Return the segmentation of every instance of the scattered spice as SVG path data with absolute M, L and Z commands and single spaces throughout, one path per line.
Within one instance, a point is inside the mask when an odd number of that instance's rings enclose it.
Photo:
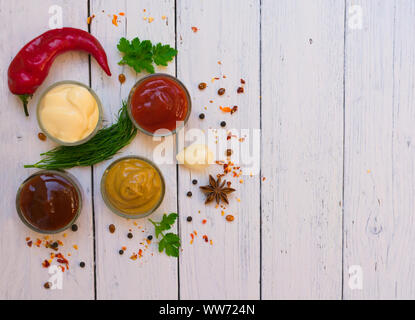
M 238 110 L 238 106 L 234 106 L 231 111 L 231 113 L 230 111 L 231 115 L 234 113 Z
M 195 185 L 199 182 L 195 179 L 193 179 L 192 182 L 193 185 Z
M 95 18 L 95 14 L 92 15 L 88 17 L 87 18 L 87 24 L 91 24 L 92 20 Z
M 204 90 L 207 86 L 207 84 L 203 82 L 199 84 L 198 87 L 200 90 Z
M 39 140 L 44 141 L 46 141 L 47 138 L 45 134 L 41 132 L 39 132 L 38 135 Z
M 219 109 L 224 112 L 227 113 L 231 112 L 233 110 L 229 107 L 225 107 L 219 106 Z
M 231 156 L 233 152 L 232 149 L 227 149 L 226 151 L 226 155 L 229 156 Z
M 204 113 L 200 113 L 199 116 L 200 119 L 204 119 L 205 118 L 205 114 Z
M 110 224 L 109 227 L 109 229 L 110 233 L 114 233 L 116 228 L 115 228 L 114 224 Z
M 192 196 L 192 192 L 190 190 L 188 193 L 187 191 L 187 196 L 190 197 Z
M 229 204 L 228 198 L 228 194 L 229 194 L 235 191 L 235 189 L 227 187 L 225 187 L 226 181 L 225 179 L 221 184 L 221 177 L 220 177 L 216 180 L 211 176 L 213 175 L 209 175 L 209 185 L 203 186 L 199 188 L 205 193 L 206 197 L 205 204 L 209 203 L 210 202 L 215 199 L 217 204 L 219 204 L 221 200 L 227 204 Z
M 120 256 L 121 254 L 122 256 L 124 252 L 121 248 L 119 251 Z
M 32 241 L 28 241 L 27 244 L 30 248 L 32 245 Z
M 188 216 L 186 220 L 189 222 L 193 221 L 192 220 L 192 217 L 190 216 Z
M 133 238 L 133 234 L 131 232 L 127 234 L 127 236 L 130 240 L 131 239 Z
M 238 93 L 244 93 L 244 88 L 242 87 L 238 87 L 237 92 Z
M 152 237 L 154 236 L 150 235 L 146 238 L 150 241 L 154 238 Z
M 46 289 L 50 289 L 50 282 L 46 282 L 45 284 L 44 282 L 44 288 Z
M 244 79 L 241 78 L 240 80 L 241 84 L 245 84 L 246 83 Z
M 203 235 L 203 237 L 202 237 L 205 241 L 206 242 L 210 241 L 209 240 L 207 236 L 208 235 Z
M 206 224 L 207 220 L 205 219 L 203 219 L 202 222 L 202 224 Z
M 75 232 L 78 230 L 78 226 L 75 224 L 74 223 L 71 227 L 71 229 L 74 233 Z
M 149 17 L 148 19 L 148 23 L 150 23 L 154 21 L 154 18 L 153 17 Z
M 230 222 L 234 221 L 234 216 L 232 215 L 227 215 L 226 218 L 227 221 Z
M 42 263 L 42 265 L 44 268 L 48 268 L 50 265 L 49 261 L 45 259 Z
M 125 13 L 124 12 L 120 12 L 119 15 L 121 16 L 125 16 Z
M 83 262 L 79 262 L 81 263 L 79 264 L 81 268 L 84 268 L 85 266 L 85 262 L 81 261 Z
M 194 33 L 198 32 L 199 29 L 196 27 L 195 26 L 191 27 L 191 28 Z
M 118 19 L 117 15 L 113 14 L 112 23 L 113 25 L 118 26 L 117 17 Z
M 220 88 L 218 91 L 218 95 L 223 96 L 221 95 L 225 94 L 225 90 L 226 92 L 225 88 Z
M 223 120 L 220 124 L 221 127 L 225 127 L 226 126 L 226 122 L 224 121 Z
M 124 74 L 119 74 L 118 78 L 120 83 L 123 84 L 126 80 L 126 78 Z

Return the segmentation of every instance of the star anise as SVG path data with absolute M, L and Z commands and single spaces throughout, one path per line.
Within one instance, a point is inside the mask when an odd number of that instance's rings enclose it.
M 205 193 L 206 197 L 205 205 L 215 199 L 217 204 L 219 204 L 221 200 L 222 201 L 229 205 L 228 197 L 227 195 L 235 191 L 235 189 L 227 187 L 227 185 L 225 188 L 226 183 L 225 179 L 221 184 L 221 177 L 219 177 L 215 182 L 215 179 L 211 176 L 213 175 L 209 175 L 209 185 L 199 187 Z

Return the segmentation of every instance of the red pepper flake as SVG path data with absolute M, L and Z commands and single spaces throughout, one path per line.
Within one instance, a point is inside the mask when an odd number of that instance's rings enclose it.
M 28 241 L 27 244 L 29 247 L 32 247 L 32 241 Z
M 142 249 L 139 249 L 138 254 L 141 259 L 143 253 Z
M 95 18 L 95 14 L 92 15 L 88 17 L 87 18 L 87 24 L 91 24 L 92 20 Z
M 30 239 L 30 237 L 26 237 L 26 239 L 24 240 L 29 241 Z
M 230 222 L 234 221 L 234 216 L 232 215 L 227 215 L 226 218 L 227 221 Z
M 48 268 L 50 265 L 49 261 L 45 259 L 42 263 L 42 265 L 44 268 Z
M 194 33 L 198 32 L 199 29 L 196 27 L 195 26 L 191 27 L 191 28 Z
M 202 224 L 206 224 L 207 220 L 205 218 L 203 221 L 202 219 Z
M 237 111 L 238 110 L 238 106 L 234 106 L 231 111 L 230 110 L 231 115 Z
M 237 92 L 238 93 L 244 93 L 244 88 L 242 87 L 238 87 Z
M 132 260 L 136 260 L 137 258 L 137 254 L 133 253 L 130 258 Z
M 219 106 L 219 109 L 224 112 L 227 113 L 231 112 L 233 110 L 229 107 L 225 107 Z
M 209 240 L 207 236 L 208 235 L 203 235 L 203 240 L 204 238 L 205 242 L 208 242 Z
M 244 79 L 241 78 L 240 80 L 241 84 L 245 84 L 246 83 Z
M 112 23 L 113 25 L 118 26 L 117 17 L 118 19 L 117 15 L 113 14 Z
M 120 17 L 121 16 L 125 16 L 125 13 L 123 12 L 119 12 Z
M 266 177 L 262 177 L 262 181 L 265 181 L 266 179 Z
M 193 240 L 194 238 L 194 234 L 192 232 L 190 235 Z

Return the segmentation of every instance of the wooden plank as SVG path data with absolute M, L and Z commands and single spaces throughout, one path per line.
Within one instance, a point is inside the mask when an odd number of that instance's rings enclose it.
M 40 153 L 55 145 L 49 141 L 43 142 L 36 137 L 39 130 L 35 113 L 38 97 L 47 87 L 57 81 L 71 79 L 88 84 L 88 56 L 84 53 L 65 53 L 55 61 L 45 82 L 36 92 L 29 106 L 30 118 L 25 118 L 19 99 L 8 91 L 6 72 L 0 79 L 0 96 L 5 105 L 0 111 L 1 118 L 6 119 L 0 127 L 0 141 L 2 148 L 1 163 L 2 163 L 0 191 L 2 198 L 0 202 L 0 233 L 1 237 L 0 246 L 0 298 L 5 299 L 94 299 L 94 283 L 91 190 L 91 168 L 69 170 L 80 182 L 84 191 L 83 209 L 78 222 L 79 230 L 75 233 L 69 230 L 65 239 L 62 233 L 50 239 L 60 239 L 64 242 L 63 253 L 71 252 L 69 271 L 63 273 L 63 290 L 45 290 L 42 285 L 50 278 L 47 269 L 42 268 L 41 264 L 44 259 L 49 257 L 50 250 L 45 248 L 28 247 L 24 238 L 29 237 L 34 241 L 42 235 L 30 231 L 18 218 L 15 207 L 16 192 L 20 183 L 36 170 L 23 169 L 23 165 L 37 161 Z M 10 1 L 0 0 L 0 19 L 7 24 L 7 32 L 2 32 L 0 38 L 5 45 L 0 48 L 0 64 L 3 71 L 7 70 L 9 63 L 21 47 L 30 40 L 49 29 L 49 20 L 56 12 L 56 5 L 62 9 L 63 25 L 86 29 L 87 6 L 84 0 L 70 1 L 31 1 L 29 7 L 25 1 Z M 79 261 L 84 261 L 87 266 L 83 269 L 79 267 Z M 74 244 L 78 244 L 79 250 L 72 248 Z
M 414 238 L 412 231 L 413 227 L 414 169 L 412 141 L 414 137 L 413 126 L 414 44 L 406 38 L 414 26 L 415 7 L 413 1 L 353 1 L 353 5 L 360 5 L 364 13 L 363 30 L 349 30 L 346 39 L 346 86 L 345 213 L 345 273 L 344 296 L 348 299 L 368 299 L 415 298 L 413 269 L 414 254 L 410 248 Z M 362 269 L 362 286 L 360 291 L 349 285 L 349 268 L 354 264 Z
M 177 259 L 158 253 L 156 240 L 151 244 L 148 250 L 144 252 L 143 258 L 135 261 L 129 259 L 132 252 L 137 252 L 140 248 L 145 249 L 140 243 L 150 234 L 154 234 L 154 229 L 147 219 L 137 220 L 138 225 L 134 226 L 134 221 L 121 218 L 110 212 L 103 203 L 100 192 L 100 181 L 103 172 L 111 161 L 107 161 L 94 167 L 94 188 L 97 255 L 97 299 L 177 299 L 178 288 L 177 273 Z M 175 43 L 175 23 L 174 0 L 158 1 L 91 1 L 91 13 L 96 15 L 91 26 L 92 33 L 100 39 L 108 55 L 113 75 L 110 79 L 94 65 L 92 69 L 92 86 L 104 101 L 105 117 L 110 123 L 114 118 L 120 107 L 122 99 L 126 99 L 133 84 L 145 74 L 135 74 L 130 67 L 116 65 L 121 58 L 116 46 L 120 38 L 124 36 L 131 39 L 137 36 L 142 40 L 149 39 L 155 42 L 168 43 L 174 47 Z M 167 191 L 162 205 L 151 217 L 156 220 L 160 220 L 163 212 L 177 212 L 176 169 L 174 165 L 165 165 L 160 167 L 163 173 L 167 187 Z M 115 158 L 130 154 L 145 156 L 151 159 L 153 150 L 159 142 L 154 142 L 151 138 L 139 133 L 135 140 Z M 168 67 L 159 69 L 159 71 L 175 75 L 175 63 L 171 62 Z M 127 79 L 123 85 L 119 84 L 118 77 L 121 73 L 125 74 Z M 110 234 L 108 230 L 109 224 L 114 224 L 117 229 L 114 234 Z M 114 14 L 118 15 L 119 22 L 117 27 L 111 23 Z M 117 253 L 124 245 L 128 248 L 122 257 Z M 131 240 L 126 237 L 130 228 L 135 237 Z M 149 22 L 150 16 L 155 21 Z M 126 16 L 119 15 L 122 11 Z M 162 16 L 166 17 L 163 21 Z
M 283 299 L 294 298 L 305 299 L 324 298 L 337 299 L 341 297 L 342 233 L 342 164 L 343 112 L 343 65 L 344 3 L 340 1 L 312 1 L 292 0 L 280 1 L 264 0 L 262 8 L 262 173 L 266 180 L 262 182 L 262 293 L 263 299 Z
M 178 60 L 178 76 L 187 86 L 192 96 L 193 111 L 186 130 L 199 129 L 220 128 L 220 122 L 224 120 L 227 124 L 226 129 L 251 129 L 259 129 L 259 1 L 188 1 L 177 1 L 178 28 L 177 33 L 179 55 Z M 220 215 L 222 210 L 212 205 L 203 205 L 204 197 L 198 187 L 207 184 L 209 174 L 223 173 L 223 168 L 214 165 L 200 172 L 179 166 L 179 193 L 180 229 L 184 250 L 180 259 L 180 299 L 258 299 L 260 291 L 259 283 L 260 271 L 260 237 L 259 233 L 260 215 L 259 175 L 245 176 L 238 178 L 227 178 L 237 190 L 230 198 L 230 205 L 224 210 L 225 216 Z M 238 105 L 238 111 L 233 115 L 221 113 L 218 105 L 227 106 Z M 241 78 L 246 79 L 245 94 L 236 93 Z M 248 142 L 239 143 L 233 137 L 230 142 L 236 144 L 231 148 L 236 151 Z M 201 92 L 198 88 L 199 82 L 206 82 L 208 87 Z M 222 87 L 226 89 L 225 95 L 219 98 L 217 90 Z M 224 219 L 227 214 L 233 215 L 236 219 L 230 223 Z M 190 232 L 197 231 L 194 243 L 190 244 Z M 203 234 L 212 240 L 214 245 L 207 244 L 202 238 Z M 207 117 L 202 121 L 197 117 L 202 111 Z M 194 217 L 191 223 L 186 221 L 187 216 Z M 193 193 L 191 198 L 185 196 L 189 190 Z M 193 179 L 199 180 L 197 185 L 192 184 Z M 239 179 L 244 179 L 244 184 L 239 183 Z M 199 28 L 196 33 L 191 27 Z M 211 81 L 215 76 L 221 79 Z M 226 142 L 226 131 L 223 141 Z M 206 224 L 201 223 L 206 218 Z

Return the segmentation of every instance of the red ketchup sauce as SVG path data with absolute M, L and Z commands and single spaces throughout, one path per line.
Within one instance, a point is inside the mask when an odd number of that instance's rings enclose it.
M 138 85 L 132 95 L 131 102 L 131 113 L 137 124 L 146 131 L 153 133 L 159 129 L 167 129 L 171 131 L 176 130 L 176 121 L 184 121 L 188 112 L 188 99 L 185 91 L 180 85 L 170 78 L 163 76 L 155 76 L 147 79 Z

